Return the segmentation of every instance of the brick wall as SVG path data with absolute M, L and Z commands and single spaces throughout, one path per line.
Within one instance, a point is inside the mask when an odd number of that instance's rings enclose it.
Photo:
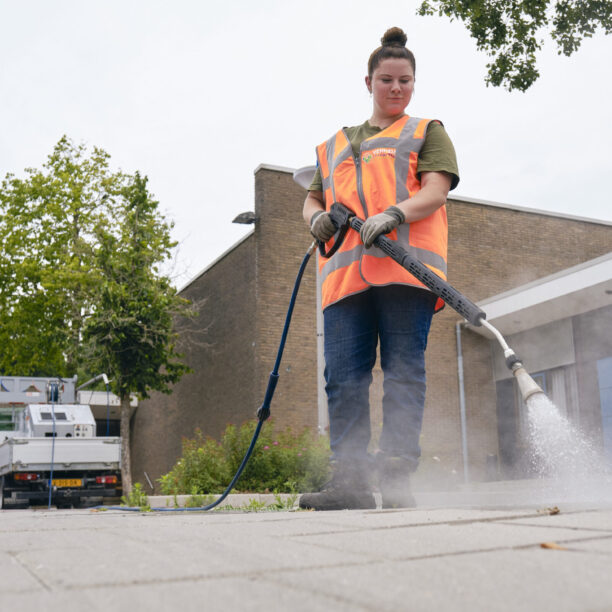
M 293 181 L 291 174 L 262 168 L 256 173 L 255 194 L 255 210 L 258 221 L 256 229 L 257 289 L 257 344 L 258 356 L 256 363 L 257 396 L 263 399 L 270 372 L 273 367 L 292 291 L 301 262 L 313 239 L 302 217 L 302 205 L 306 192 Z M 282 428 L 289 426 L 297 430 L 317 426 L 316 295 L 316 262 L 313 254 L 304 273 L 279 373 L 280 377 L 272 406 L 272 413 L 275 425 Z
M 182 437 L 192 437 L 197 427 L 206 435 L 218 438 L 228 423 L 241 423 L 252 417 L 257 407 L 255 389 L 255 237 L 252 233 L 234 249 L 188 286 L 181 294 L 198 308 L 199 314 L 194 320 L 182 323 L 180 349 L 185 355 L 185 361 L 194 370 L 176 384 L 171 395 L 154 393 L 151 398 L 142 402 L 133 421 L 133 477 L 136 482 L 144 482 L 144 471 L 153 480 L 170 470 L 181 454 Z

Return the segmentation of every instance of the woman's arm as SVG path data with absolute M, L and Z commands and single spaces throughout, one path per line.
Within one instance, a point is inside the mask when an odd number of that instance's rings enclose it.
M 427 217 L 433 213 L 445 203 L 451 184 L 451 175 L 444 172 L 430 171 L 421 174 L 421 189 L 412 197 L 389 207 L 384 211 L 366 219 L 360 231 L 361 238 L 366 248 L 370 247 L 379 235 L 388 233 L 403 223 L 410 223 L 418 221 Z
M 452 176 L 445 172 L 440 172 L 430 171 L 421 173 L 421 189 L 411 198 L 398 203 L 395 206 L 401 210 L 405 217 L 405 223 L 409 223 L 418 221 L 428 216 L 445 204 L 451 185 Z
M 325 210 L 325 205 L 323 195 L 323 193 L 319 191 L 309 191 L 304 203 L 303 210 L 303 218 L 310 227 L 313 214 L 318 211 Z

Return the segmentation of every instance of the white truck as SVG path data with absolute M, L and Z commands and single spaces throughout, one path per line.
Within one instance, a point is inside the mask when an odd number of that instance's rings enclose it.
M 98 437 L 96 422 L 89 406 L 75 402 L 76 378 L 53 383 L 54 379 L 16 377 L 0 377 L 0 507 L 7 509 L 27 508 L 31 505 L 46 505 L 50 502 L 58 508 L 92 506 L 108 501 L 116 502 L 121 494 L 121 439 L 117 437 Z

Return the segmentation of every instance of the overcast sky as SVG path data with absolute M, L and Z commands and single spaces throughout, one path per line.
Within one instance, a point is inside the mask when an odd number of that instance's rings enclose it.
M 254 169 L 262 163 L 294 168 L 314 164 L 314 147 L 344 125 L 358 125 L 370 116 L 371 102 L 364 84 L 367 60 L 387 27 L 402 26 L 417 60 L 415 94 L 408 110 L 412 115 L 442 119 L 455 145 L 462 179 L 456 194 L 510 204 L 612 221 L 612 209 L 608 179 L 612 171 L 612 122 L 610 118 L 612 38 L 599 33 L 570 58 L 559 56 L 549 41 L 539 59 L 541 78 L 525 95 L 484 86 L 486 55 L 479 53 L 462 24 L 437 17 L 416 17 L 419 2 L 404 0 L 312 0 L 306 4 L 289 0 L 163 0 L 0 0 L 0 177 L 9 172 L 22 176 L 25 167 L 40 167 L 62 135 L 107 150 L 113 167 L 146 174 L 163 211 L 175 222 L 175 238 L 180 242 L 175 273 L 179 287 L 209 264 L 249 230 L 231 223 L 236 214 L 254 208 Z

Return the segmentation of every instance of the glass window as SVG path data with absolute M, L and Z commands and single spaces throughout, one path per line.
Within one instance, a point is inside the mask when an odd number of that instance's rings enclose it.
M 600 397 L 602 424 L 602 431 L 604 451 L 608 460 L 612 463 L 612 357 L 608 357 L 597 361 L 598 382 Z

